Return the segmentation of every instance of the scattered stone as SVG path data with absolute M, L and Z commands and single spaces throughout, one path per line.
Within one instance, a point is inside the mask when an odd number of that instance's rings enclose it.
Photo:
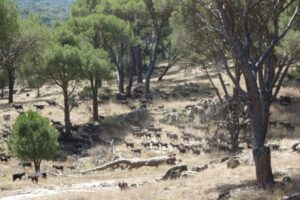
M 276 151 L 274 150 L 279 150 L 280 146 L 279 144 L 270 144 L 267 146 L 271 149 L 270 150 Z
M 227 163 L 227 168 L 229 168 L 233 169 L 239 166 L 240 164 L 239 160 L 235 159 L 230 159 Z
M 279 170 L 274 172 L 273 175 L 275 179 L 277 179 L 287 175 L 288 174 L 288 170 L 286 169 L 281 169 Z
M 295 143 L 297 144 L 294 144 L 292 148 L 294 150 L 292 151 L 300 152 L 300 143 Z
M 186 178 L 194 177 L 197 173 L 198 172 L 192 171 L 184 171 L 181 173 L 181 177 Z
M 129 187 L 127 182 L 119 182 L 118 185 L 121 190 L 126 190 L 131 188 Z
M 229 191 L 223 191 L 225 192 L 221 192 L 219 195 L 218 200 L 226 200 L 230 198 L 231 196 Z
M 283 176 L 282 182 L 285 183 L 291 183 L 292 181 L 292 180 L 289 176 L 285 176 L 284 178 Z
M 280 199 L 281 200 L 300 200 L 300 193 L 296 193 L 290 196 L 285 196 Z
M 226 156 L 226 157 L 221 158 L 221 163 L 225 162 L 225 161 L 229 160 L 229 157 Z
M 201 167 L 195 166 L 192 168 L 192 171 L 196 172 L 200 172 L 206 170 L 204 169 L 208 169 L 208 165 L 207 164 Z

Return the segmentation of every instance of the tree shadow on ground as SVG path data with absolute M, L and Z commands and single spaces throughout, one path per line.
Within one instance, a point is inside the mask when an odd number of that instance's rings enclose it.
M 236 184 L 225 184 L 217 186 L 217 187 L 210 190 L 207 192 L 218 192 L 220 196 L 219 197 L 223 194 L 224 197 L 218 199 L 229 199 L 250 200 L 248 199 L 255 200 L 259 200 L 280 199 L 284 196 L 289 196 L 300 191 L 300 177 L 299 175 L 295 175 L 291 177 L 292 182 L 284 182 L 282 181 L 283 177 L 279 178 L 276 182 L 274 186 L 274 187 L 266 189 L 259 189 L 256 184 L 256 180 L 249 180 Z

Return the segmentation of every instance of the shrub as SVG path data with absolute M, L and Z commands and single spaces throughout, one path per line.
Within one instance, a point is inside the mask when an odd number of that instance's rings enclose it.
M 53 126 L 47 118 L 43 117 L 38 113 L 33 111 L 27 111 L 26 113 L 19 115 L 16 121 L 13 126 L 12 132 L 9 138 L 8 143 L 8 147 L 12 154 L 13 155 L 20 159 L 28 161 L 32 161 L 34 163 L 35 171 L 39 173 L 40 165 L 42 160 L 51 160 L 57 151 L 58 147 L 58 132 Z

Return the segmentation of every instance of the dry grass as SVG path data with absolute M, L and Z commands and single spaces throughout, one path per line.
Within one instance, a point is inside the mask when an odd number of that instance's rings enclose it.
M 274 143 L 279 143 L 281 148 L 286 151 L 272 151 L 272 163 L 273 171 L 278 171 L 284 169 L 288 171 L 288 175 L 293 178 L 293 185 L 283 188 L 280 185 L 269 191 L 258 190 L 255 186 L 255 175 L 254 166 L 251 160 L 251 151 L 247 150 L 240 155 L 241 159 L 250 160 L 250 164 L 243 164 L 238 168 L 231 170 L 227 169 L 225 163 L 210 164 L 208 169 L 191 178 L 151 183 L 125 191 L 121 191 L 117 188 L 97 188 L 79 192 L 68 190 L 59 194 L 39 197 L 32 199 L 59 200 L 108 200 L 167 200 L 182 199 L 196 200 L 217 199 L 219 192 L 230 190 L 231 199 L 244 200 L 279 199 L 282 195 L 300 191 L 299 155 L 290 151 L 292 145 L 299 140 L 300 89 L 286 86 L 281 90 L 281 94 L 290 95 L 296 100 L 291 106 L 283 107 L 276 104 L 272 107 L 271 119 L 286 122 L 296 123 L 296 130 L 292 133 L 279 129 L 272 129 L 267 142 Z M 157 168 L 144 167 L 137 170 L 125 171 L 118 170 L 114 171 L 108 170 L 93 173 L 83 176 L 79 175 L 68 169 L 64 172 L 68 177 L 57 177 L 49 176 L 47 180 L 41 179 L 38 185 L 26 180 L 11 182 L 11 173 L 26 171 L 28 175 L 33 173 L 32 169 L 23 169 L 18 166 L 18 161 L 14 159 L 7 164 L 0 162 L 0 196 L 6 196 L 15 195 L 18 190 L 63 187 L 70 188 L 76 183 L 86 183 L 94 181 L 127 180 L 133 183 L 145 180 L 151 181 L 161 176 L 170 166 L 161 166 Z M 199 90 L 206 89 L 209 81 L 197 78 L 203 75 L 199 70 L 193 70 L 185 74 L 184 70 L 174 67 L 162 82 L 158 82 L 154 78 L 152 87 L 170 93 L 190 82 L 199 85 Z M 175 150 L 162 150 L 152 149 L 148 151 L 143 149 L 141 143 L 144 139 L 136 139 L 127 129 L 113 128 L 104 130 L 98 134 L 103 139 L 109 141 L 112 136 L 117 136 L 129 141 L 133 141 L 137 148 L 142 148 L 142 158 L 146 158 L 161 155 L 165 155 L 173 151 L 178 154 Z M 149 109 L 157 125 L 165 130 L 180 134 L 180 130 L 174 126 L 159 124 L 157 121 L 163 113 L 157 112 L 156 108 L 161 105 L 165 105 L 165 110 L 170 110 L 174 108 L 181 110 L 187 105 L 198 103 L 182 97 L 166 101 L 157 97 L 157 101 L 150 105 Z M 97 146 L 87 151 L 93 158 L 84 160 L 80 165 L 77 156 L 69 155 L 66 162 L 60 163 L 66 166 L 78 164 L 76 171 L 94 167 L 97 162 L 95 158 L 105 160 L 112 159 L 102 147 Z M 40 99 L 35 99 L 36 91 L 29 92 L 30 96 L 26 98 L 26 94 L 17 94 L 15 101 L 25 103 L 25 109 L 30 109 L 36 101 L 41 102 L 46 99 L 54 99 L 61 103 L 62 101 L 59 88 L 51 86 L 46 86 L 41 89 L 44 97 Z M 226 153 L 216 153 L 209 154 L 202 154 L 198 156 L 194 156 L 190 153 L 183 155 L 178 155 L 178 159 L 189 166 L 202 166 L 226 156 Z M 131 110 L 126 106 L 122 105 L 110 100 L 99 108 L 100 114 L 106 117 L 111 117 L 126 113 Z M 91 102 L 86 102 L 72 112 L 71 117 L 73 123 L 80 124 L 88 122 L 91 116 L 90 111 Z M 52 119 L 63 121 L 63 112 L 57 108 L 47 107 L 40 113 Z M 4 101 L 0 99 L 0 116 L 10 113 L 12 118 L 9 124 L 13 123 L 18 114 Z M 125 157 L 131 158 L 135 157 L 122 143 L 116 146 L 116 152 Z M 50 167 L 54 162 L 43 162 L 42 171 L 58 173 Z M 198 136 L 204 136 L 203 132 L 187 126 L 186 130 Z M 162 142 L 170 142 L 163 133 Z M 116 88 L 106 84 L 105 86 L 116 92 Z M 141 104 L 135 100 L 132 104 L 137 106 Z M 194 95 L 198 98 L 202 98 L 201 93 Z M 225 82 L 230 83 L 229 79 L 225 75 Z M 178 143 L 183 143 L 181 137 Z M 218 88 L 220 84 L 216 79 Z

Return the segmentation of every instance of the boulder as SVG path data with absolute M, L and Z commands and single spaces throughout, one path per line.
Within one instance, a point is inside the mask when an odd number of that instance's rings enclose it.
M 167 123 L 170 124 L 174 124 L 179 121 L 179 114 L 175 111 L 174 113 L 174 111 L 170 113 L 169 114 Z
M 293 145 L 292 149 L 293 151 L 300 152 L 300 143 L 297 143 Z
M 149 116 L 149 114 L 147 109 L 138 109 L 134 110 L 130 112 L 124 116 L 124 121 L 130 124 L 138 124 L 142 121 L 147 119 Z
M 232 159 L 230 159 L 227 163 L 227 168 L 232 168 L 230 169 L 237 168 L 240 164 L 239 160 L 238 160 L 234 158 Z
M 288 170 L 286 169 L 282 169 L 275 171 L 273 174 L 274 178 L 277 179 L 287 175 L 288 174 Z
M 282 182 L 286 184 L 291 183 L 292 183 L 292 179 L 288 176 L 286 176 L 282 178 Z

